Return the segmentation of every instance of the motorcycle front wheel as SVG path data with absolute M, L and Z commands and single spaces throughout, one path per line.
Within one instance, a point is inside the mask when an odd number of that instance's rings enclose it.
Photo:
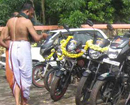
M 40 88 L 44 87 L 44 84 L 42 74 L 43 74 L 45 65 L 43 64 L 39 64 L 33 67 L 32 78 L 32 82 L 34 86 L 35 84 L 35 86 Z
M 121 92 L 121 88 L 120 85 L 117 84 L 115 87 L 115 82 L 111 80 L 105 80 L 107 81 L 103 80 L 105 81 L 97 81 L 94 86 L 91 93 L 90 98 L 90 105 L 118 105 L 119 99 L 120 99 L 120 95 L 119 93 Z
M 57 101 L 61 99 L 64 95 L 68 87 L 69 83 L 69 82 L 68 80 L 66 84 L 67 77 L 68 79 L 67 75 L 63 75 L 61 76 L 54 76 L 54 79 L 51 85 L 51 88 L 50 92 L 51 98 L 55 101 Z
M 85 105 L 89 103 L 90 93 L 91 92 L 90 88 L 92 81 L 91 76 L 87 76 L 89 77 L 82 77 L 78 85 L 75 99 L 76 105 Z
M 44 81 L 44 83 L 46 90 L 50 92 L 51 86 L 51 84 L 54 79 L 53 77 L 55 73 L 57 70 L 51 69 L 45 74 Z

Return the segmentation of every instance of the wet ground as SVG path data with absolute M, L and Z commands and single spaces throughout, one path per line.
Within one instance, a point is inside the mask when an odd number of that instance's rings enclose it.
M 72 85 L 70 85 L 69 88 L 68 88 L 66 93 L 62 99 L 56 102 L 53 101 L 50 97 L 50 95 L 48 91 L 44 88 L 38 88 L 32 85 L 31 90 L 30 98 L 29 103 L 31 105 L 76 105 L 75 102 L 75 95 L 77 86 L 74 84 Z M 0 70 L 0 105 L 15 105 L 15 102 L 10 89 L 5 77 L 5 73 L 4 70 Z M 120 103 L 120 105 L 124 105 L 124 103 Z

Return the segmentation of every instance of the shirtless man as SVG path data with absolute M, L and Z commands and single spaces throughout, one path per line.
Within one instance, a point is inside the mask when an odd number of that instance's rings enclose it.
M 32 65 L 31 52 L 31 48 L 29 40 L 29 35 L 37 42 L 43 39 L 46 39 L 47 35 L 46 33 L 41 34 L 43 35 L 38 35 L 35 30 L 31 21 L 30 20 L 33 16 L 34 12 L 34 8 L 29 4 L 25 4 L 22 9 L 21 11 L 23 15 L 19 15 L 18 17 L 14 17 L 8 20 L 7 24 L 5 28 L 1 34 L 0 40 L 0 44 L 7 49 L 10 56 L 9 55 L 8 61 L 6 65 L 9 65 L 9 68 L 7 68 L 8 70 L 10 69 L 9 75 L 5 75 L 8 77 L 6 78 L 11 77 L 11 74 L 10 74 L 12 71 L 12 79 L 10 79 L 7 81 L 11 83 L 9 83 L 15 98 L 16 104 L 16 105 L 27 105 L 27 102 L 29 98 L 30 91 L 30 87 L 32 83 Z M 20 103 L 19 99 L 20 97 L 21 94 L 21 104 Z M 6 40 L 10 40 L 8 44 Z

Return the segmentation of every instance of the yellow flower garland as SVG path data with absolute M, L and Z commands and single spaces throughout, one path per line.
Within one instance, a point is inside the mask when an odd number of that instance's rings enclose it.
M 57 53 L 57 56 L 59 60 L 63 60 L 64 55 L 59 56 Z
M 73 36 L 67 36 L 69 37 L 65 40 L 66 39 L 61 40 L 60 45 L 61 43 L 61 49 L 63 54 L 60 56 L 57 54 L 58 59 L 61 60 L 63 59 L 64 55 L 71 58 L 76 58 L 81 57 L 84 53 L 82 50 L 81 52 L 77 54 L 73 54 L 66 51 L 66 47 L 68 43 L 70 40 L 71 38 L 72 40 Z M 108 46 L 103 48 L 102 48 L 98 46 L 93 44 L 93 40 L 88 40 L 90 41 L 87 41 L 85 47 L 84 48 L 85 52 L 88 48 L 88 47 L 92 49 L 97 51 L 104 52 L 108 50 Z M 56 49 L 52 49 L 51 52 L 52 53 L 48 56 L 43 59 L 50 59 L 56 51 L 54 50 Z
M 49 56 L 45 57 L 43 58 L 47 60 L 48 60 L 52 57 L 55 52 L 55 49 L 53 49 L 52 48 L 51 53 Z
M 73 58 L 77 58 L 83 55 L 84 53 L 82 50 L 80 53 L 76 54 L 72 54 L 66 51 L 66 47 L 68 43 L 70 40 L 71 38 L 72 40 L 73 36 L 68 36 L 68 37 L 64 43 L 62 43 L 61 48 L 63 54 L 68 57 Z M 87 42 L 84 48 L 84 50 L 87 50 L 88 48 Z
M 51 52 L 52 53 L 43 59 L 49 60 L 53 55 L 56 51 L 54 50 L 56 49 L 52 49 Z M 61 60 L 63 59 L 64 55 L 59 56 L 57 53 L 57 56 L 60 61 Z M 65 41 L 65 39 L 64 39 L 60 41 L 60 44 L 63 44 Z
M 52 49 L 51 52 L 52 53 L 43 59 L 49 60 L 54 54 L 56 52 L 55 49 Z M 60 61 L 61 60 L 63 59 L 64 55 L 59 56 L 57 53 L 57 56 Z
M 64 55 L 71 58 L 77 58 L 83 55 L 84 53 L 82 50 L 81 52 L 77 54 L 73 54 L 66 51 L 66 47 L 68 43 L 70 40 L 71 38 L 72 40 L 73 36 L 67 36 L 69 37 L 65 40 L 67 41 L 63 41 L 65 42 L 61 44 L 61 49 Z M 108 50 L 108 46 L 103 48 L 100 47 L 91 43 L 93 43 L 93 40 L 88 40 L 90 41 L 87 41 L 85 46 L 84 49 L 85 50 L 89 49 L 87 48 L 89 47 L 94 50 L 98 51 L 103 52 Z
M 92 44 L 93 42 L 93 40 L 90 40 L 89 39 L 90 43 L 88 43 L 89 48 L 90 48 L 96 51 L 104 52 L 108 50 L 108 46 L 103 48 L 102 48 L 97 45 Z

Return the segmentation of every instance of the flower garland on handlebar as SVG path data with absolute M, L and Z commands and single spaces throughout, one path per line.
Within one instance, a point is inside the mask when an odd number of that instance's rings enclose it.
M 85 49 L 85 52 L 88 48 L 88 47 L 92 49 L 97 51 L 104 52 L 108 50 L 108 47 L 106 47 L 102 48 L 96 45 L 92 44 L 93 42 L 93 40 L 91 40 L 87 41 L 85 46 L 84 49 L 84 50 L 82 50 L 80 53 L 76 54 L 68 53 L 70 52 L 66 51 L 66 47 L 68 43 L 73 37 L 74 36 L 68 36 L 68 37 L 61 45 L 61 49 L 63 54 L 68 57 L 72 58 L 76 58 L 81 57 L 84 53 L 84 51 Z
M 53 56 L 55 52 L 57 53 L 54 48 L 53 50 L 52 48 L 51 53 L 51 54 L 46 57 L 43 58 L 47 60 L 48 60 Z M 64 56 L 65 55 L 61 55 L 61 56 L 57 54 L 58 60 L 62 60 Z
M 60 56 L 54 48 L 51 50 L 51 54 L 46 57 L 44 57 L 44 59 L 49 60 L 54 54 L 55 52 L 57 55 L 58 60 L 62 60 L 64 56 L 63 54 L 61 55 Z M 60 41 L 60 44 L 64 43 L 66 41 L 64 39 Z
M 97 45 L 95 45 L 93 44 L 93 40 L 88 40 L 91 42 L 87 44 L 90 44 L 88 45 L 89 47 L 90 48 L 96 51 L 103 52 L 107 51 L 109 46 L 105 47 L 102 48 Z
M 66 47 L 68 43 L 73 37 L 74 36 L 68 36 L 68 38 L 64 41 L 65 42 L 61 44 L 61 49 L 63 54 L 68 57 L 73 58 L 77 58 L 83 55 L 84 53 L 83 49 L 81 52 L 77 54 L 73 54 L 66 51 Z M 84 48 L 85 52 L 88 48 L 88 45 L 87 42 Z
M 44 57 L 44 59 L 48 60 L 54 55 L 55 51 L 55 49 L 52 49 L 51 52 L 51 54 L 46 57 Z

